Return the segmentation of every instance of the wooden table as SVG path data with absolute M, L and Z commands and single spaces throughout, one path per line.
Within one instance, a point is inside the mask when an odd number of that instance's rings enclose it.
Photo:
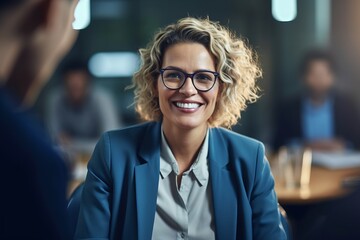
M 280 204 L 304 204 L 311 203 L 328 200 L 336 198 L 343 196 L 348 193 L 352 189 L 347 189 L 342 186 L 342 181 L 347 177 L 356 175 L 360 175 L 360 168 L 356 168 L 336 170 L 332 170 L 316 166 L 313 166 L 311 170 L 310 184 L 308 188 L 300 189 L 289 189 L 285 188 L 285 184 L 275 177 L 275 190 L 277 194 Z
M 356 175 L 360 175 L 360 168 L 355 168 L 336 170 L 332 170 L 316 166 L 312 166 L 309 187 L 306 189 L 289 189 L 285 188 L 285 184 L 279 179 L 275 177 L 275 190 L 277 194 L 280 204 L 304 204 L 318 202 L 332 199 L 337 198 L 343 196 L 348 193 L 352 189 L 347 189 L 342 187 L 342 181 L 347 177 Z M 77 178 L 70 181 L 68 187 L 68 196 L 70 196 L 74 189 L 84 181 L 85 174 L 82 178 Z M 85 168 L 90 157 L 89 156 L 82 156 L 82 158 L 77 161 L 79 164 L 78 166 Z

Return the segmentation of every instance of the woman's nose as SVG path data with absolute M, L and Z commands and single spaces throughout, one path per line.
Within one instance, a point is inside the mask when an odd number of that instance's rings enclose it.
M 185 82 L 183 86 L 179 89 L 179 92 L 187 96 L 191 96 L 197 94 L 197 90 L 193 84 L 192 79 L 189 77 L 188 76 L 185 80 Z

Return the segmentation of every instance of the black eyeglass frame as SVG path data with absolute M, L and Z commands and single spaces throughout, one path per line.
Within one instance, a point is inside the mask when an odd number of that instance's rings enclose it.
M 195 73 L 190 74 L 180 69 L 174 68 L 163 68 L 159 70 L 163 84 L 164 84 L 164 86 L 170 90 L 177 90 L 181 89 L 184 85 L 186 81 L 186 80 L 189 76 L 195 89 L 200 92 L 207 92 L 211 90 L 215 85 L 216 81 L 220 74 L 217 72 L 212 71 L 208 70 L 200 70 L 193 72 Z M 173 70 L 181 72 L 183 75 L 184 73 L 185 78 L 183 82 L 179 87 L 175 88 L 171 88 L 166 85 L 165 82 L 163 75 L 163 73 L 167 70 Z M 203 73 L 202 72 L 212 73 L 214 76 L 215 77 L 213 85 L 208 89 L 206 90 L 202 90 L 197 88 L 194 83 L 194 76 L 199 73 Z

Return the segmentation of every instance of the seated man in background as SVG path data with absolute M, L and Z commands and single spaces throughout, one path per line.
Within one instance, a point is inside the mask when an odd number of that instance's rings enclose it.
M 314 150 L 323 151 L 340 151 L 349 148 L 360 148 L 360 128 L 357 126 L 360 120 L 358 108 L 348 96 L 339 93 L 334 90 L 336 78 L 336 67 L 333 58 L 326 52 L 317 50 L 309 52 L 304 58 L 301 67 L 301 77 L 305 88 L 303 94 L 282 107 L 277 117 L 277 125 L 276 148 L 288 144 L 295 141 L 300 142 L 310 147 Z
M 39 124 L 24 110 L 30 106 L 58 63 L 73 44 L 77 34 L 71 27 L 74 10 L 77 0 L 0 0 L 0 159 L 1 163 L 0 186 L 2 194 L 0 202 L 0 239 L 36 239 L 40 240 L 69 239 L 66 208 L 67 171 L 64 162 L 52 148 L 49 139 L 43 131 Z
M 75 150 L 84 151 L 91 153 L 96 142 L 102 133 L 108 130 L 114 129 L 119 127 L 117 112 L 111 99 L 107 92 L 102 91 L 92 84 L 92 79 L 85 64 L 78 62 L 73 62 L 64 67 L 63 74 L 63 87 L 54 91 L 51 95 L 47 110 L 47 121 L 51 134 L 61 145 L 76 148 Z

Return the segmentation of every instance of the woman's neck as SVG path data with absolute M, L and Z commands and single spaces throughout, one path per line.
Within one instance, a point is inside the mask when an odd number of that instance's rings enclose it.
M 174 126 L 170 123 L 163 121 L 163 130 L 167 141 L 178 164 L 180 174 L 181 174 L 190 168 L 192 164 L 195 160 L 197 156 L 199 150 L 205 138 L 207 131 L 208 126 L 209 125 L 205 124 L 196 128 L 190 129 L 185 129 Z

